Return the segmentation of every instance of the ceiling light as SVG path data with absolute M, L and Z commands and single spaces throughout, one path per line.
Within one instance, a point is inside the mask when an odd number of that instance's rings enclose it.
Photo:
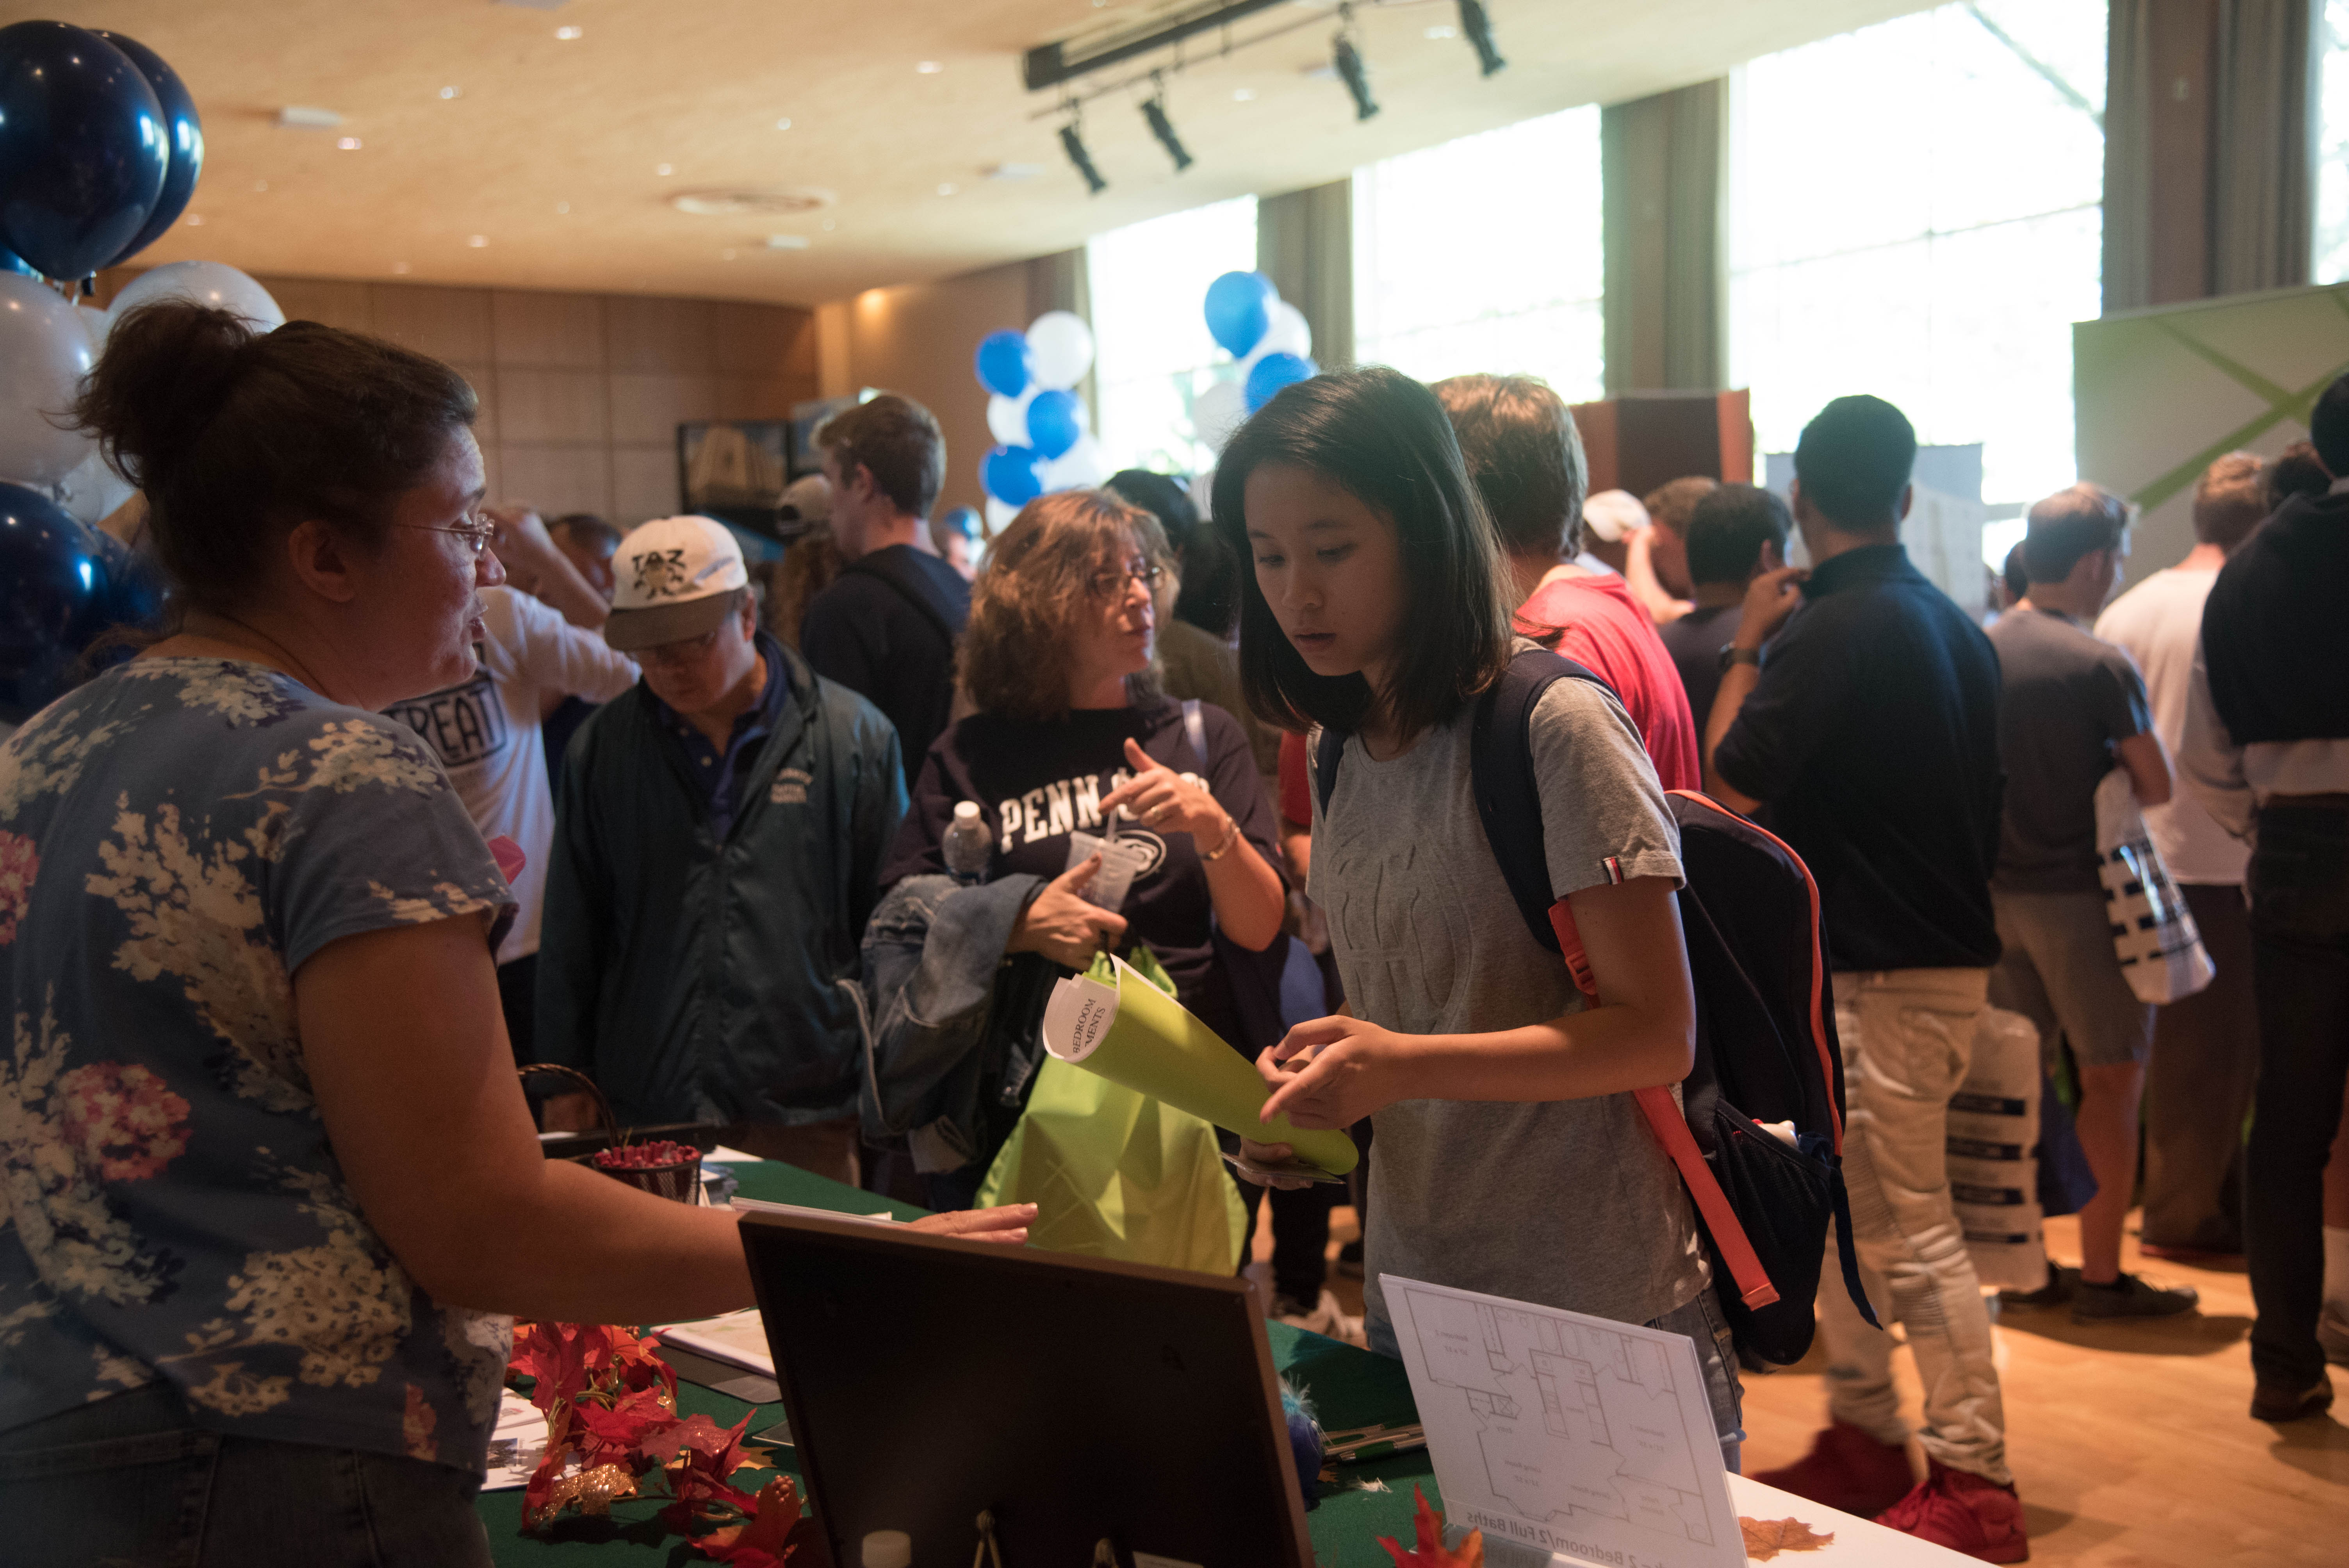
M 792 121 L 787 117 L 778 119 L 774 127 L 779 130 L 788 130 L 792 129 Z
M 268 182 L 264 181 L 257 181 L 254 188 L 256 192 L 266 192 L 269 189 Z
M 410 272 L 410 263 L 403 261 L 393 263 L 391 270 L 395 274 L 405 274 Z
M 583 29 L 576 26 L 564 26 L 555 29 L 554 36 L 560 41 L 575 41 L 583 36 Z
M 204 225 L 205 218 L 200 213 L 189 213 L 185 215 L 184 222 L 187 225 L 192 227 Z
M 1458 36 L 1458 29 L 1449 25 L 1434 25 L 1424 28 L 1423 36 L 1432 40 L 1449 40 Z
M 346 136 L 339 139 L 336 143 L 338 150 L 348 151 L 361 150 L 363 144 L 360 138 Z
M 555 211 L 560 215 L 567 215 L 571 210 L 570 202 L 566 201 L 558 201 L 555 205 Z
M 1058 134 L 1065 154 L 1087 184 L 1090 194 L 1097 194 L 1106 188 L 1107 182 L 1097 170 L 1081 139 L 1078 125 L 1072 122 L 1061 127 Z
M 802 251 L 810 248 L 812 242 L 807 236 L 789 233 L 774 233 L 767 236 L 764 242 L 767 249 L 773 251 Z
M 461 97 L 461 88 L 454 85 L 442 87 L 439 91 L 439 97 L 443 100 L 452 100 Z
M 314 107 L 285 106 L 276 112 L 275 124 L 282 129 L 333 129 L 343 124 L 343 117 L 336 111 Z
M 1366 66 L 1350 36 L 1341 32 L 1334 41 L 1330 66 L 1344 83 L 1354 102 L 1358 120 L 1366 120 L 1380 113 L 1380 107 L 1372 97 Z
M 933 60 L 918 61 L 915 68 L 918 74 L 929 75 L 939 74 L 944 69 L 943 63 Z
M 942 182 L 936 186 L 936 194 L 941 197 L 950 197 L 957 193 L 958 188 L 954 182 Z
M 1043 165 L 1029 162 L 1001 162 L 988 167 L 984 171 L 985 177 L 991 180 L 1006 181 L 1026 181 L 1040 178 L 1045 171 Z
M 672 175 L 674 171 L 673 164 L 664 162 L 656 165 L 655 172 L 657 176 L 665 177 Z
M 834 219 L 826 216 L 822 222 L 820 227 L 826 232 L 832 232 L 836 230 L 837 224 Z
M 1497 50 L 1493 36 L 1490 17 L 1482 0 L 1457 0 L 1461 26 L 1477 54 L 1481 76 L 1489 77 L 1504 67 L 1506 62 Z
M 481 234 L 472 234 L 468 241 L 468 245 L 471 248 L 485 248 L 489 242 L 487 237 Z
M 1141 109 L 1152 133 L 1169 155 L 1178 174 L 1192 165 L 1194 160 L 1181 142 L 1164 110 L 1162 93 L 1142 103 Z
M 1241 88 L 1234 90 L 1231 96 L 1234 101 L 1242 103 L 1254 101 L 1257 96 L 1253 88 Z
M 730 262 L 738 259 L 738 250 L 731 248 L 727 248 L 720 251 L 719 255 L 721 260 Z

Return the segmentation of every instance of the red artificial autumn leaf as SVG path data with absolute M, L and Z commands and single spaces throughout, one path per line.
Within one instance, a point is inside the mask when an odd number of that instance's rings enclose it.
M 706 1554 L 734 1568 L 778 1568 L 794 1551 L 786 1540 L 800 1520 L 802 1509 L 793 1480 L 781 1475 L 762 1488 L 754 1501 L 755 1516 L 745 1525 L 713 1532 L 697 1543 Z
M 1472 1532 L 1454 1553 L 1443 1545 L 1443 1516 L 1433 1510 L 1420 1488 L 1414 1484 L 1416 1548 L 1408 1552 L 1393 1538 L 1381 1537 L 1378 1542 L 1387 1550 L 1398 1568 L 1483 1568 L 1484 1552 L 1481 1531 Z
M 1834 1533 L 1817 1534 L 1807 1524 L 1792 1517 L 1773 1521 L 1762 1521 L 1740 1515 L 1739 1522 L 1748 1556 L 1758 1561 L 1769 1561 L 1781 1552 L 1816 1552 L 1834 1542 Z

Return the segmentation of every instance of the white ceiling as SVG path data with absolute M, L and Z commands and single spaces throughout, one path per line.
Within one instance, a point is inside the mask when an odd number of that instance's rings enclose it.
M 1363 0 L 1355 14 L 1381 114 L 1361 123 L 1337 80 L 1306 74 L 1327 61 L 1337 13 L 1322 0 L 1291 0 L 1233 27 L 1237 40 L 1299 21 L 1285 36 L 1216 58 L 1204 37 L 1166 85 L 1167 109 L 1197 163 L 1178 178 L 1125 91 L 1087 107 L 1083 134 L 1111 189 L 1091 199 L 1060 152 L 1051 96 L 1022 90 L 1019 57 L 1030 46 L 1154 5 L 1104 0 L 569 0 L 548 7 L 469 0 L 97 0 L 61 15 L 134 36 L 161 53 L 188 82 L 204 118 L 209 156 L 191 211 L 141 262 L 205 257 L 270 273 L 713 296 L 809 303 L 1065 248 L 1102 230 L 1219 198 L 1319 184 L 1382 157 L 1580 103 L 1623 100 L 1702 78 L 1758 55 L 1921 7 L 1905 0 L 1487 0 L 1506 70 L 1485 79 L 1464 38 L 1427 36 L 1457 22 L 1453 0 Z M 687 216 L 668 204 L 680 190 L 809 185 L 836 193 L 836 204 L 802 217 L 772 220 Z M 331 108 L 345 119 L 333 132 L 278 129 L 274 111 L 287 104 Z M 1028 181 L 990 181 L 984 170 L 1003 162 L 1041 166 Z M 769 232 L 805 236 L 807 250 L 769 251 Z M 62 14 L 9 0 L 0 20 Z

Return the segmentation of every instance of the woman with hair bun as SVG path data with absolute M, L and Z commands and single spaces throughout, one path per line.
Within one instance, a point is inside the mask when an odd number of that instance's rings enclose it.
M 12 1218 L 0 1238 L 0 1509 L 16 1568 L 107 1561 L 252 1565 L 491 1561 L 474 1509 L 515 1315 L 585 1323 L 677 1320 L 750 1305 L 754 1296 L 731 1214 L 678 1206 L 540 1152 L 502 1024 L 491 951 L 514 901 L 442 770 L 411 731 L 377 710 L 471 676 L 481 588 L 498 584 L 470 387 L 448 366 L 387 343 L 300 321 L 262 336 L 228 312 L 158 303 L 119 322 L 76 411 L 113 464 L 150 498 L 153 542 L 179 593 L 171 634 L 32 717 L 0 748 L 0 991 L 15 1047 L 0 1058 L 0 1158 Z M 1019 1238 L 1021 1215 L 941 1216 L 926 1227 Z

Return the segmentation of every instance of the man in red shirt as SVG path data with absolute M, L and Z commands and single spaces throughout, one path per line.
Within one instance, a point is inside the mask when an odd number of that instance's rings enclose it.
M 1588 469 L 1578 434 L 1563 400 L 1543 382 L 1530 377 L 1475 375 L 1450 378 L 1433 385 L 1451 418 L 1468 469 L 1495 523 L 1520 597 L 1517 630 L 1597 673 L 1613 688 L 1637 727 L 1664 789 L 1700 789 L 1702 778 L 1695 726 L 1686 694 L 1648 610 L 1634 599 L 1621 577 L 1570 564 L 1578 552 Z

